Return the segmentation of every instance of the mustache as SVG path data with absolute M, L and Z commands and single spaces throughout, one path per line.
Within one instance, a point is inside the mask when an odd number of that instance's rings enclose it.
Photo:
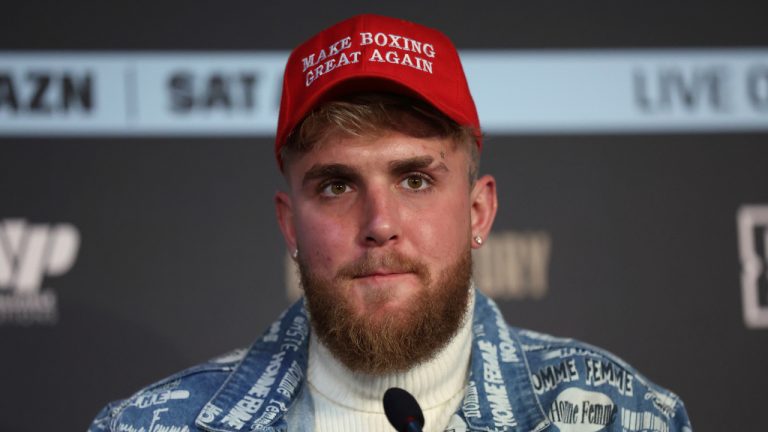
M 372 274 L 377 271 L 384 270 L 395 273 L 413 273 L 427 283 L 430 278 L 429 271 L 426 265 L 420 261 L 406 256 L 399 252 L 392 251 L 385 253 L 377 253 L 367 252 L 359 258 L 341 267 L 337 273 L 336 279 L 348 279 L 357 278 Z

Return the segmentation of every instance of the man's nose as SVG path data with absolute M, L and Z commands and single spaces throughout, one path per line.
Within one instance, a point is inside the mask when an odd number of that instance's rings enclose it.
M 396 242 L 400 237 L 400 217 L 397 193 L 393 188 L 382 185 L 375 187 L 369 187 L 366 191 L 364 198 L 364 222 L 362 228 L 361 235 L 363 243 L 367 246 L 383 246 L 390 242 Z

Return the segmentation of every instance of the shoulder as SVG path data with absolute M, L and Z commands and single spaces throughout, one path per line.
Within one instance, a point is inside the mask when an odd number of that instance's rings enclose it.
M 142 389 L 126 399 L 111 402 L 99 412 L 88 430 L 92 432 L 110 431 L 133 432 L 155 430 L 170 430 L 182 432 L 193 430 L 194 422 L 205 406 L 235 369 L 246 353 L 246 349 L 238 349 L 209 361 L 189 368 L 165 378 Z
M 529 369 L 533 390 L 551 421 L 558 426 L 577 422 L 605 426 L 610 424 L 621 430 L 634 431 L 645 430 L 672 431 L 690 431 L 690 424 L 683 402 L 676 394 L 652 382 L 633 367 L 610 352 L 586 343 L 572 339 L 556 337 L 528 330 L 509 327 L 510 331 L 516 334 L 522 346 Z

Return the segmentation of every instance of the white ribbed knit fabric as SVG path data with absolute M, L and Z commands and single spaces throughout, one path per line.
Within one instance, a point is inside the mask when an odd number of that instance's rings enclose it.
M 310 335 L 310 346 L 308 370 L 308 380 L 315 411 L 315 431 L 324 432 L 390 432 L 394 431 L 383 411 L 382 396 L 389 387 L 400 387 L 413 394 L 423 410 L 425 418 L 425 432 L 442 432 L 461 403 L 466 384 L 471 350 L 471 327 L 474 298 L 473 292 L 468 307 L 468 312 L 457 334 L 435 358 L 404 373 L 381 376 L 374 376 L 353 372 L 340 363 L 316 337 Z

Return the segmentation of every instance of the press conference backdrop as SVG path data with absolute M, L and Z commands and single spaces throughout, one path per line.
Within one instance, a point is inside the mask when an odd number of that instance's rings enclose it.
M 497 176 L 501 207 L 492 237 L 475 256 L 476 283 L 496 300 L 512 325 L 583 339 L 617 353 L 655 381 L 678 392 L 686 402 L 696 431 L 763 430 L 768 351 L 768 144 L 768 35 L 760 2 L 697 6 L 558 2 L 547 6 L 394 2 L 369 9 L 341 1 L 279 6 L 243 2 L 217 6 L 181 2 L 108 4 L 80 1 L 60 4 L 8 2 L 0 16 L 0 408 L 1 431 L 83 430 L 102 405 L 182 368 L 250 343 L 300 293 L 273 216 L 271 197 L 283 186 L 272 151 L 282 65 L 289 49 L 319 29 L 361 11 L 408 18 L 444 30 L 459 47 L 487 136 L 481 170 Z M 407 62 L 400 52 L 386 61 Z

